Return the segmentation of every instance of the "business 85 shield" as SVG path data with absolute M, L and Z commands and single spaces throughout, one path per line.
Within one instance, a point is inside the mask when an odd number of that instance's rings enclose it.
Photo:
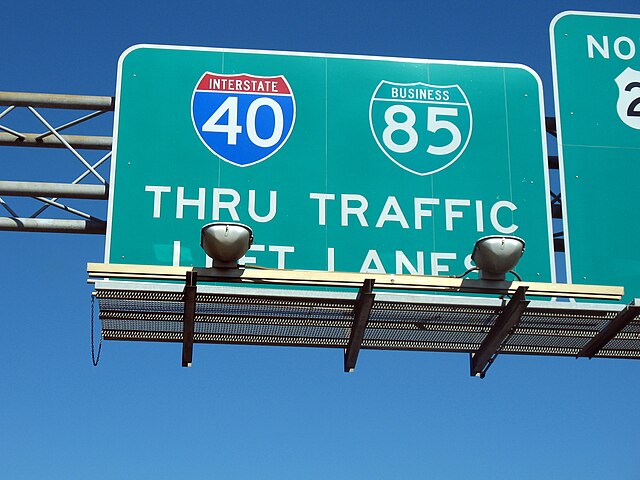
M 438 86 L 419 82 L 413 83 L 400 83 L 381 81 L 372 96 L 370 106 L 370 124 L 373 135 L 378 145 L 386 156 L 402 168 L 417 175 L 427 175 L 435 173 L 451 165 L 463 154 L 471 137 L 472 129 L 472 113 L 470 104 L 463 90 L 457 85 Z
M 246 74 L 225 75 L 206 72 L 197 83 L 192 99 L 192 117 L 195 129 L 205 146 L 216 155 L 227 162 L 242 167 L 259 163 L 276 153 L 286 142 L 292 131 L 295 121 L 295 99 L 290 86 L 284 76 L 263 77 Z

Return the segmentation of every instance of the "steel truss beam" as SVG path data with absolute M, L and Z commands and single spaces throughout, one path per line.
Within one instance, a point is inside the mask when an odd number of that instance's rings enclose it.
M 0 230 L 42 232 L 104 234 L 106 230 L 104 221 L 90 214 L 59 202 L 59 198 L 68 198 L 88 200 L 108 200 L 109 189 L 107 182 L 97 169 L 111 157 L 112 138 L 108 136 L 61 134 L 66 130 L 114 110 L 114 97 L 46 94 L 13 92 L 0 92 L 0 106 L 8 107 L 0 112 L 0 119 L 4 119 L 17 108 L 24 107 L 45 129 L 43 133 L 22 132 L 4 125 L 0 125 L 0 146 L 11 146 L 67 149 L 80 163 L 84 172 L 68 183 L 9 181 L 3 178 L 0 185 L 0 202 L 0 206 L 10 215 L 0 219 Z M 79 110 L 95 110 L 56 127 L 44 117 L 39 108 L 48 109 Z M 19 214 L 14 201 L 10 202 L 8 197 L 32 197 L 38 205 L 33 213 Z M 82 219 L 40 218 L 49 207 L 54 207 L 58 210 Z M 97 161 L 90 161 L 77 150 L 105 150 L 109 152 Z M 88 176 L 94 177 L 99 184 L 80 184 Z M 25 205 L 24 200 L 19 205 Z
M 0 217 L 0 231 L 22 231 L 48 233 L 69 233 L 92 234 L 99 234 L 104 235 L 106 232 L 106 222 L 99 220 L 81 220 L 59 219 L 22 218 L 18 217 Z
M 42 137 L 42 134 L 28 133 L 24 133 L 17 135 L 9 133 L 0 133 L 0 146 L 15 146 L 43 148 L 68 148 L 64 143 L 56 137 Z M 75 148 L 93 150 L 111 150 L 112 146 L 112 137 L 106 136 L 62 135 L 63 140 Z
M 0 92 L 0 106 L 30 106 L 34 107 L 85 110 L 113 111 L 115 106 L 115 98 L 107 96 L 96 96 L 61 94 L 50 94 L 19 92 Z
M 63 183 L 31 182 L 9 181 L 0 181 L 0 195 L 7 196 L 23 196 L 34 197 L 41 196 L 65 198 L 93 199 L 100 200 L 106 200 L 108 197 L 108 187 L 104 185 L 71 184 Z

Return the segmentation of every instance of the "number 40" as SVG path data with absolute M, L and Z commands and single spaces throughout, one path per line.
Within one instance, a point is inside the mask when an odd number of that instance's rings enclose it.
M 284 123 L 282 109 L 276 101 L 267 97 L 260 97 L 252 101 L 248 108 L 246 118 L 246 132 L 251 142 L 260 147 L 266 148 L 271 147 L 278 143 L 282 136 Z M 238 97 L 234 96 L 230 96 L 220 105 L 206 122 L 202 125 L 202 131 L 207 132 L 219 132 L 227 134 L 227 145 L 237 145 L 237 135 L 243 132 L 242 126 L 238 124 Z M 269 137 L 263 138 L 258 135 L 256 128 L 256 119 L 258 111 L 261 107 L 267 107 L 271 109 L 273 114 L 274 120 L 273 131 Z M 219 123 L 219 122 L 225 113 L 228 113 L 227 124 Z

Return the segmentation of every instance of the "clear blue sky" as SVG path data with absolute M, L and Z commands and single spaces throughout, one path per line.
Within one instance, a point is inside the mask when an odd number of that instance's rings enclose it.
M 356 374 L 342 374 L 342 353 L 336 350 L 196 345 L 194 368 L 180 368 L 180 345 L 106 342 L 99 368 L 91 366 L 89 336 L 90 288 L 86 283 L 86 262 L 103 260 L 104 237 L 0 232 L 0 293 L 0 477 L 9 479 L 214 478 L 584 478 L 640 479 L 640 456 L 636 445 L 640 423 L 635 407 L 640 393 L 640 362 L 617 360 L 576 360 L 569 358 L 500 356 L 484 380 L 469 377 L 467 355 L 370 351 L 361 351 Z M 77 2 L 62 0 L 46 3 L 21 0 L 4 9 L 0 40 L 3 51 L 0 90 L 101 95 L 114 95 L 118 55 L 130 46 L 141 43 L 247 48 L 524 63 L 536 70 L 543 80 L 548 115 L 553 105 L 548 29 L 552 17 L 564 10 L 607 11 L 640 14 L 640 3 L 634 0 L 529 2 L 497 1 L 297 2 L 290 1 L 198 2 L 137 1 Z M 64 168 L 49 159 L 27 162 L 35 153 L 1 148 L 2 180 L 52 180 Z

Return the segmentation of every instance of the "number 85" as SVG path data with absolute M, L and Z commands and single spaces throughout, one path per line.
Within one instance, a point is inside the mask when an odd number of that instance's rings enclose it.
M 398 153 L 407 153 L 415 149 L 418 143 L 418 134 L 414 128 L 416 121 L 416 116 L 414 111 L 405 105 L 393 105 L 388 108 L 384 114 L 384 118 L 387 125 L 383 132 L 383 143 L 392 151 Z M 459 109 L 447 107 L 428 107 L 427 114 L 427 131 L 434 133 L 444 129 L 450 132 L 452 136 L 451 140 L 448 144 L 441 146 L 430 145 L 427 149 L 427 153 L 435 155 L 446 155 L 455 151 L 460 145 L 462 140 L 460 131 L 456 125 L 449 121 L 440 119 L 437 117 L 456 117 Z M 407 133 L 409 138 L 405 143 L 398 143 L 394 141 L 392 137 L 393 133 L 399 130 Z M 405 116 L 405 120 L 401 122 L 396 121 L 396 114 L 401 114 Z

